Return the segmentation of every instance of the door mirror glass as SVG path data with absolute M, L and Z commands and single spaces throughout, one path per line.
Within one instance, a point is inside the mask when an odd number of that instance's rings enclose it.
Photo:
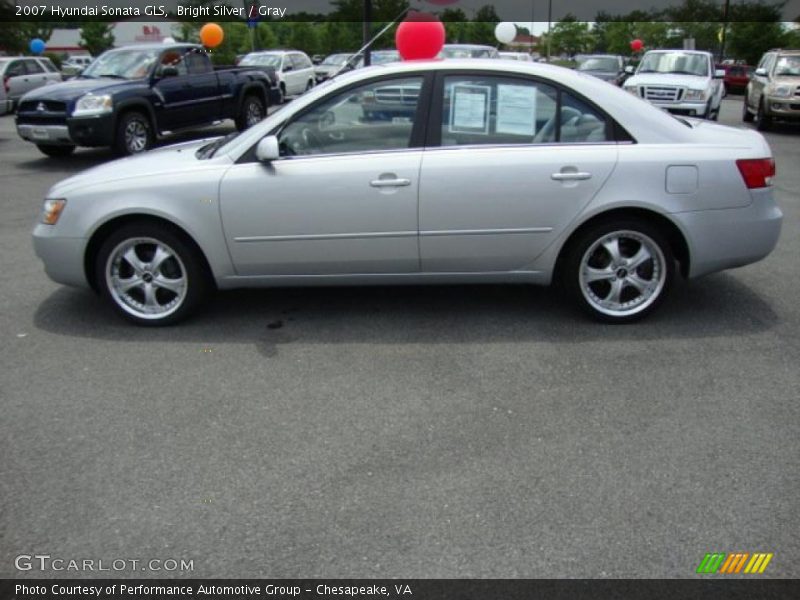
M 716 69 L 714 73 L 714 77 L 717 79 L 724 79 L 725 75 L 725 70 L 723 69 Z
M 279 148 L 278 137 L 270 135 L 263 138 L 259 141 L 256 150 L 256 156 L 259 161 L 264 163 L 279 159 L 280 155 Z
M 761 76 L 763 77 L 767 75 L 767 72 L 765 68 L 757 68 L 755 72 L 755 73 L 757 76 Z
M 633 74 L 635 70 L 634 66 L 630 65 L 629 65 L 625 67 L 624 72 L 628 74 Z

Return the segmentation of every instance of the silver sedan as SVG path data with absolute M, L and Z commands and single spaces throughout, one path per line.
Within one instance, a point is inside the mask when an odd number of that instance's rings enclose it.
M 52 187 L 33 233 L 35 249 L 51 279 L 64 284 L 90 287 L 102 294 L 121 315 L 141 325 L 168 325 L 188 315 L 215 289 L 261 286 L 464 283 L 562 284 L 563 291 L 590 315 L 609 322 L 629 322 L 651 312 L 665 297 L 677 272 L 689 278 L 761 260 L 775 248 L 783 218 L 771 192 L 775 168 L 769 146 L 758 132 L 672 116 L 623 91 L 594 78 L 549 65 L 487 60 L 452 60 L 375 66 L 335 77 L 239 135 L 175 145 L 96 167 Z

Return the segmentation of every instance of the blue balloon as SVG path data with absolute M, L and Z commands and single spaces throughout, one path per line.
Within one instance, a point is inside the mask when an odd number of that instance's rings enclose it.
M 29 47 L 30 51 L 34 54 L 40 54 L 45 51 L 46 46 L 45 42 L 39 38 L 35 38 L 30 41 Z

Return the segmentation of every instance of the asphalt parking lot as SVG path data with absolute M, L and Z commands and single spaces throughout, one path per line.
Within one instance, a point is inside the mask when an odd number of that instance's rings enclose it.
M 29 234 L 49 185 L 75 172 L 112 158 L 107 152 L 80 150 L 71 159 L 50 160 L 16 137 L 11 116 L 0 117 L 0 254 L 2 261 L 0 311 L 0 577 L 86 576 L 92 573 L 17 571 L 13 561 L 19 554 L 45 554 L 66 559 L 192 559 L 193 572 L 119 572 L 126 576 L 274 577 L 690 577 L 706 552 L 773 552 L 766 577 L 800 577 L 800 227 L 800 127 L 786 127 L 767 135 L 777 159 L 776 195 L 786 216 L 777 251 L 761 263 L 677 286 L 661 310 L 636 326 L 608 326 L 586 321 L 549 289 L 506 286 L 267 290 L 220 293 L 200 316 L 178 327 L 153 330 L 126 325 L 91 293 L 50 283 L 32 249 Z M 721 121 L 740 126 L 741 96 L 725 99 Z

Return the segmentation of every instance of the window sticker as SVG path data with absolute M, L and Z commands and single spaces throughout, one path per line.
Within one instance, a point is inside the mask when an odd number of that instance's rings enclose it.
M 498 103 L 496 127 L 496 133 L 509 134 L 532 137 L 535 133 L 536 125 L 536 88 L 530 85 L 521 85 L 501 84 L 497 86 L 498 92 Z
M 449 132 L 454 133 L 480 133 L 487 134 L 489 124 L 488 113 L 491 90 L 490 86 L 466 84 L 457 84 L 452 86 Z

